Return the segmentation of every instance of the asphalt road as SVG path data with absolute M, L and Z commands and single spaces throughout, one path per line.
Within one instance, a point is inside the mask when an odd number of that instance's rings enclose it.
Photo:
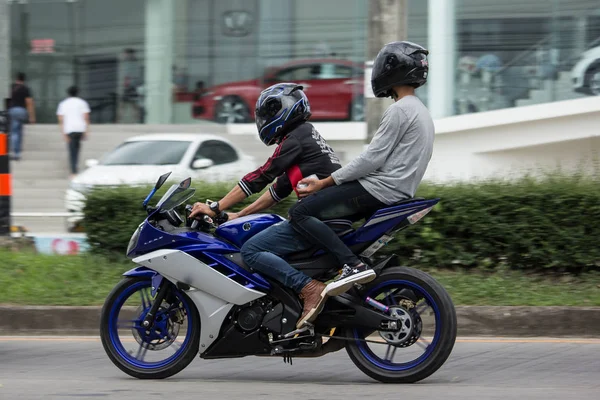
M 460 338 L 450 358 L 438 372 L 420 383 L 408 385 L 381 384 L 370 379 L 353 365 L 344 350 L 318 359 L 295 359 L 293 365 L 285 364 L 278 358 L 249 357 L 241 359 L 208 361 L 197 359 L 179 375 L 164 381 L 142 381 L 127 377 L 107 359 L 98 338 L 50 337 L 38 338 L 16 337 L 0 337 L 0 400 L 107 398 L 106 399 L 262 399 L 443 399 L 526 399 L 600 399 L 600 339 L 528 339 Z

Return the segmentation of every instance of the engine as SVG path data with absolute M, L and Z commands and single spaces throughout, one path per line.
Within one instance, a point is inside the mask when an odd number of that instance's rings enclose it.
M 264 317 L 271 308 L 271 305 L 263 302 L 255 301 L 246 305 L 239 307 L 234 314 L 234 324 L 240 329 L 245 332 L 252 332 L 260 327 Z
M 283 331 L 289 332 L 295 329 L 295 323 L 299 315 L 285 308 L 282 303 L 275 301 L 271 298 L 265 297 L 238 307 L 232 313 L 230 319 L 235 329 L 245 334 L 250 334 L 260 329 L 265 334 L 281 335 Z

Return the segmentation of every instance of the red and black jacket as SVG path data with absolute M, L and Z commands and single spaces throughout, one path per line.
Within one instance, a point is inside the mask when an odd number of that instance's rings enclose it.
M 270 183 L 277 178 L 276 182 L 270 187 L 270 192 L 273 199 L 278 202 L 286 197 L 296 190 L 296 185 L 302 178 L 315 174 L 322 180 L 341 167 L 339 160 L 334 151 L 310 123 L 303 123 L 287 135 L 279 144 L 272 155 L 263 166 L 243 177 L 238 184 L 247 196 L 260 192 Z

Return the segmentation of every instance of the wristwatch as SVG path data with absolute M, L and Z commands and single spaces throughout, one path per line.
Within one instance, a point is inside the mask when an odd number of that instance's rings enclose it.
M 220 202 L 216 201 L 211 203 L 210 203 L 209 207 L 211 211 L 213 211 L 216 215 L 220 214 L 219 203 Z

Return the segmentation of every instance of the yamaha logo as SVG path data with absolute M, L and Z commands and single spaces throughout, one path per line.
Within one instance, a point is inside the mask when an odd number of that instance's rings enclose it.
M 247 11 L 228 11 L 223 14 L 223 24 L 222 26 L 223 30 L 223 34 L 227 36 L 233 36 L 240 37 L 249 35 L 251 33 L 253 24 L 253 17 L 251 13 Z
M 244 223 L 243 227 L 242 227 L 244 231 L 249 231 L 251 229 L 251 225 L 248 221 L 247 223 Z

